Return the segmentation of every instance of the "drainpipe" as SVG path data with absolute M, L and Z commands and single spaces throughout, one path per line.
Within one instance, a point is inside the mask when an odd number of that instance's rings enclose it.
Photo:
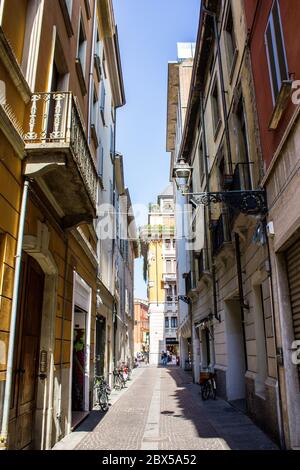
M 157 242 L 155 242 L 155 251 L 156 267 L 156 292 L 157 306 L 157 308 L 159 304 L 158 301 L 158 261 L 157 259 L 158 255 Z
M 271 297 L 272 319 L 272 325 L 274 333 L 274 339 L 276 350 L 278 345 L 278 341 L 276 325 L 275 320 L 274 295 L 273 281 L 271 260 L 270 247 L 269 240 L 266 227 L 266 218 L 263 222 L 264 233 L 266 240 L 268 257 L 269 269 L 268 278 L 269 276 L 269 282 Z M 285 450 L 286 448 L 285 436 L 283 426 L 283 414 L 282 394 L 280 380 L 280 366 L 276 357 L 277 380 L 278 386 L 278 393 L 276 403 L 277 407 L 278 423 L 280 438 L 281 449 Z
M 220 45 L 220 40 L 218 32 L 218 28 L 216 14 L 203 8 L 204 13 L 209 16 L 213 18 L 213 25 L 215 38 L 217 46 L 218 65 L 220 78 L 221 92 L 223 113 L 225 130 L 226 144 L 228 156 L 228 164 L 229 174 L 233 175 L 232 160 L 230 141 L 230 136 L 227 115 L 226 93 L 224 82 L 224 76 L 223 72 L 221 52 Z
M 63 345 L 65 326 L 66 317 L 65 316 L 66 311 L 67 279 L 68 267 L 69 245 L 69 239 L 67 234 L 65 237 L 66 248 L 65 246 L 65 257 L 64 276 L 64 280 L 63 299 L 64 297 L 62 316 L 61 342 L 60 357 L 60 395 L 58 398 L 58 411 L 56 417 L 58 424 L 60 432 L 58 438 L 60 438 L 62 434 L 61 421 L 62 415 L 61 417 L 62 411 L 62 383 L 63 377 L 62 379 L 63 363 Z M 73 354 L 73 344 L 71 344 L 71 354 Z M 74 327 L 73 323 L 72 321 L 71 328 Z
M 19 226 L 15 268 L 12 305 L 10 325 L 9 342 L 7 361 L 7 367 L 4 400 L 2 423 L 0 441 L 0 449 L 7 449 L 8 445 L 8 428 L 10 409 L 12 385 L 15 341 L 16 333 L 16 325 L 18 309 L 20 278 L 22 254 L 22 250 L 26 213 L 28 194 L 30 184 L 28 180 L 25 180 L 24 185 L 21 205 Z

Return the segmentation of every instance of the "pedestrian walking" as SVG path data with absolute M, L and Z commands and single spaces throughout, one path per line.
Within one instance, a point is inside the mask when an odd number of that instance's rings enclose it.
M 164 352 L 164 364 L 166 367 L 168 360 L 168 356 L 167 352 Z

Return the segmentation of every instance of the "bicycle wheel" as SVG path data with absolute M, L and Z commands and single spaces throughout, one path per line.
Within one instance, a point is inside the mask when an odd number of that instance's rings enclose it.
M 216 400 L 216 383 L 214 379 L 211 379 L 211 391 L 212 399 L 215 400 Z
M 107 411 L 109 406 L 108 405 L 108 399 L 107 395 L 105 391 L 104 390 L 101 394 L 100 399 L 100 404 L 101 410 L 105 412 Z
M 117 375 L 115 376 L 114 387 L 116 390 L 120 390 L 122 387 L 122 386 L 119 375 Z
M 201 396 L 203 401 L 207 400 L 209 398 L 210 392 L 210 387 L 208 381 L 206 381 L 201 387 Z

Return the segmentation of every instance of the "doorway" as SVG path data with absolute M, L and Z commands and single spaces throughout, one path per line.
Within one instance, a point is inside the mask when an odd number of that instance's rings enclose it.
M 92 289 L 74 270 L 73 305 L 72 334 L 71 366 L 70 371 L 70 381 L 69 420 L 70 418 L 68 432 L 75 428 L 89 413 L 90 405 L 92 402 L 92 393 L 90 387 L 90 352 L 91 330 Z
M 85 380 L 86 358 L 86 320 L 87 312 L 83 311 L 79 307 L 75 306 L 74 317 L 73 344 L 73 358 L 72 381 L 72 412 L 79 412 L 84 411 L 85 397 Z
M 13 389 L 9 429 L 9 434 L 10 438 L 9 447 L 14 450 L 27 449 L 32 449 L 34 445 L 34 430 L 38 382 L 39 353 L 40 345 L 41 325 L 43 305 L 44 283 L 44 274 L 37 262 L 31 257 L 23 253 L 22 261 L 21 282 L 21 294 L 19 308 L 19 322 L 17 336 L 16 355 L 14 361 Z
M 245 387 L 245 374 L 246 370 L 245 351 L 244 337 L 241 314 L 241 309 L 239 301 L 234 299 L 225 302 L 226 322 L 226 330 L 227 336 L 226 340 L 227 344 L 227 376 L 226 380 L 227 396 L 227 401 L 235 402 L 238 407 L 244 408 L 246 392 Z
M 95 351 L 96 355 L 95 356 L 95 374 L 98 376 L 104 376 L 105 358 L 106 333 L 106 320 L 104 316 L 98 315 L 96 318 L 96 342 Z

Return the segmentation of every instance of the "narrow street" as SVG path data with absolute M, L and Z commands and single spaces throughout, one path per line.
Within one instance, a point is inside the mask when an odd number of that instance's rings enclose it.
M 199 392 L 201 387 L 192 383 L 191 375 L 176 367 L 160 368 L 150 366 L 135 370 L 132 382 L 128 384 L 128 389 L 118 393 L 119 397 L 117 401 L 113 400 L 112 406 L 106 415 L 98 411 L 93 411 L 87 419 L 72 433 L 56 445 L 54 449 L 61 450 L 170 450 L 264 450 L 277 449 L 276 445 L 247 417 L 222 400 L 202 402 Z
M 173 464 L 174 450 L 194 453 L 203 450 L 283 450 L 300 450 L 300 46 L 300 0 L 65 0 L 0 0 L 0 451 L 93 450 L 129 454 L 139 451 L 164 458 L 146 464 Z M 88 466 L 88 453 L 75 453 L 77 459 Z M 52 458 L 69 459 L 69 453 L 49 452 Z M 105 459 L 102 464 L 124 464 L 123 460 Z M 215 458 L 225 465 L 222 453 Z M 98 460 L 100 451 L 91 453 Z M 278 464 L 277 453 L 270 452 Z M 168 450 L 173 454 L 167 463 Z

